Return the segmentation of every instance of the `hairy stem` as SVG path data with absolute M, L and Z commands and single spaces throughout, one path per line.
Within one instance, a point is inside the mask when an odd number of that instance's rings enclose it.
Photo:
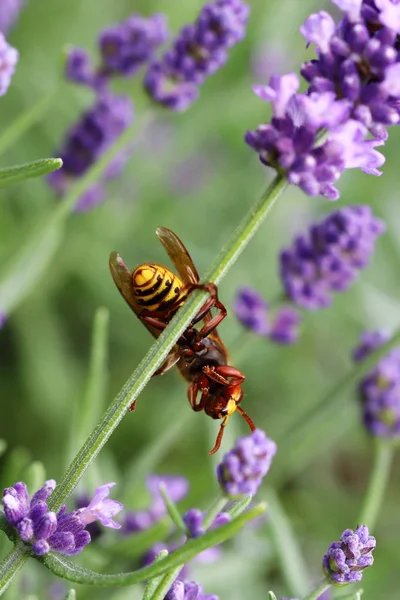
M 385 491 L 389 480 L 391 467 L 395 451 L 393 445 L 388 441 L 380 439 L 375 439 L 375 450 L 374 463 L 369 482 L 367 491 L 365 495 L 363 505 L 358 523 L 367 525 L 370 530 L 374 529 L 381 506 Z

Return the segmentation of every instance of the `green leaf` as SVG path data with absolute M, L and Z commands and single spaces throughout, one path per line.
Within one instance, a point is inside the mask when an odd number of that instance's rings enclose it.
M 269 591 L 268 594 L 268 600 L 277 600 L 277 598 L 275 594 L 273 593 L 275 592 Z
M 53 574 L 76 583 L 98 586 L 129 586 L 153 577 L 158 576 L 173 568 L 186 563 L 203 551 L 232 537 L 248 522 L 262 515 L 265 511 L 265 505 L 261 504 L 226 524 L 194 539 L 190 539 L 182 546 L 163 559 L 156 563 L 132 572 L 113 574 L 98 573 L 78 566 L 62 555 L 50 553 L 42 557 L 35 558 L 49 569 Z
M 66 595 L 64 600 L 76 600 L 76 591 L 74 589 L 70 589 L 68 593 Z
M 23 181 L 48 174 L 62 167 L 62 160 L 58 158 L 48 158 L 46 159 L 41 159 L 31 162 L 0 169 L 0 189 Z
M 164 600 L 167 593 L 174 581 L 175 581 L 184 565 L 182 564 L 170 570 L 161 578 L 158 585 L 149 600 Z
M 242 499 L 234 503 L 230 508 L 225 511 L 226 512 L 230 515 L 232 519 L 234 518 L 243 512 L 244 512 L 251 502 L 252 500 L 252 496 L 244 496 Z
M 15 576 L 25 563 L 29 556 L 29 548 L 19 540 L 6 557 L 0 562 L 0 597 L 8 587 Z
M 307 573 L 307 567 L 300 547 L 294 533 L 291 523 L 278 499 L 277 495 L 272 490 L 268 490 L 267 498 L 270 509 L 269 514 L 268 524 L 271 530 L 274 544 L 278 557 L 281 571 L 290 594 L 293 596 L 302 596 L 307 593 L 311 586 L 310 580 Z

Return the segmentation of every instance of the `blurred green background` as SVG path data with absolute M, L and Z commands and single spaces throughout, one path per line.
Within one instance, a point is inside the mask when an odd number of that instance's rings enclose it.
M 108 272 L 108 255 L 117 249 L 131 267 L 146 261 L 166 262 L 154 231 L 159 224 L 172 228 L 187 245 L 201 275 L 271 178 L 242 140 L 244 132 L 267 119 L 266 106 L 250 91 L 253 83 L 265 83 L 272 72 L 298 71 L 301 61 L 313 56 L 297 30 L 309 13 L 328 7 L 328 3 L 286 0 L 251 1 L 251 17 L 246 40 L 232 50 L 229 64 L 204 84 L 199 101 L 183 115 L 155 111 L 151 125 L 141 128 L 147 102 L 140 89 L 140 78 L 116 84 L 114 90 L 131 95 L 136 105 L 138 127 L 132 155 L 123 175 L 107 186 L 107 201 L 92 212 L 69 217 L 62 243 L 46 272 L 15 311 L 0 334 L 0 435 L 9 447 L 1 460 L 1 483 L 9 486 L 24 475 L 32 460 L 44 463 L 47 476 L 59 480 L 71 457 L 79 447 L 75 413 L 84 396 L 88 375 L 93 318 L 101 305 L 110 311 L 107 374 L 95 409 L 99 417 L 152 344 L 150 336 L 121 299 Z M 362 428 L 355 394 L 347 394 L 333 416 L 292 446 L 288 432 L 351 368 L 350 352 L 363 329 L 381 327 L 392 330 L 400 324 L 400 206 L 398 200 L 398 130 L 393 129 L 384 150 L 387 160 L 381 179 L 357 171 L 347 172 L 340 182 L 341 200 L 332 206 L 321 198 L 308 198 L 294 188 L 287 192 L 220 286 L 220 298 L 230 308 L 238 285 L 253 285 L 270 300 L 280 294 L 276 255 L 295 233 L 320 215 L 350 203 L 369 203 L 388 223 L 388 232 L 379 240 L 373 262 L 350 291 L 336 298 L 332 308 L 305 316 L 302 338 L 293 348 L 279 348 L 242 330 L 231 312 L 220 328 L 234 364 L 247 375 L 245 409 L 280 447 L 266 484 L 274 487 L 291 521 L 313 581 L 319 579 L 321 555 L 346 527 L 355 528 L 371 466 L 373 445 Z M 136 11 L 148 16 L 157 10 L 167 13 L 173 33 L 196 17 L 202 0 L 180 2 L 108 0 L 30 0 L 8 40 L 20 51 L 20 61 L 9 92 L 1 99 L 0 132 L 43 96 L 56 92 L 47 112 L 1 159 L 1 167 L 56 154 L 66 129 L 92 101 L 91 93 L 61 80 L 61 53 L 66 44 L 82 45 L 94 52 L 98 31 Z M 124 500 L 128 508 L 145 507 L 144 475 L 149 472 L 184 474 L 190 480 L 190 493 L 182 506 L 206 508 L 216 492 L 215 466 L 239 434 L 247 433 L 246 425 L 236 414 L 231 418 L 220 454 L 210 459 L 207 452 L 214 442 L 218 424 L 204 415 L 191 412 L 186 399 L 186 385 L 174 371 L 151 381 L 139 398 L 136 412 L 125 418 L 80 486 L 81 491 L 92 491 L 95 485 L 112 480 L 117 482 L 113 497 Z M 266 599 L 269 588 L 279 595 L 289 595 L 268 520 L 228 541 L 223 557 L 214 567 L 193 565 L 190 576 L 223 600 Z M 0 191 L 0 271 L 26 238 L 36 220 L 52 210 L 57 200 L 43 178 Z M 363 575 L 364 598 L 397 599 L 399 466 L 398 460 L 376 531 L 375 565 Z M 35 564 L 27 567 L 5 597 L 60 598 L 65 591 L 55 579 Z M 140 598 L 140 587 L 112 591 L 77 586 L 78 598 Z M 77 559 L 94 568 L 133 568 L 133 564 L 106 564 L 101 552 L 91 548 Z M 261 488 L 258 498 L 268 499 L 268 488 Z M 1 537 L 3 554 L 10 545 Z

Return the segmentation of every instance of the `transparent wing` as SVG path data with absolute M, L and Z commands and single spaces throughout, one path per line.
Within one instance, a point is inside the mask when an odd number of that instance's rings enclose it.
M 170 259 L 177 270 L 184 284 L 197 284 L 199 281 L 199 276 L 196 268 L 185 246 L 174 232 L 164 227 L 157 227 L 156 234 L 163 245 Z

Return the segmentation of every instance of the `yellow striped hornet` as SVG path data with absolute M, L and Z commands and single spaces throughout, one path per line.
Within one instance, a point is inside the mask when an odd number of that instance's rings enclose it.
M 225 427 L 231 414 L 237 410 L 244 418 L 252 430 L 256 429 L 253 422 L 239 405 L 243 398 L 242 384 L 245 379 L 244 374 L 234 367 L 228 365 L 228 352 L 219 336 L 216 328 L 227 315 L 226 307 L 218 300 L 217 287 L 211 283 L 200 284 L 198 273 L 187 250 L 177 235 L 167 228 L 158 227 L 156 233 L 178 273 L 177 275 L 167 268 L 158 264 L 148 263 L 140 265 L 131 271 L 117 252 L 110 254 L 109 264 L 112 277 L 123 298 L 155 338 L 163 331 L 193 290 L 198 289 L 207 290 L 209 297 L 193 320 L 179 339 L 164 363 L 153 375 L 162 375 L 176 364 L 181 374 L 189 383 L 187 395 L 192 409 L 197 412 L 202 410 L 213 419 L 223 419 L 214 447 L 208 454 L 213 454 L 219 449 Z M 217 309 L 217 314 L 212 315 L 212 309 Z M 202 326 L 196 327 L 202 321 Z

